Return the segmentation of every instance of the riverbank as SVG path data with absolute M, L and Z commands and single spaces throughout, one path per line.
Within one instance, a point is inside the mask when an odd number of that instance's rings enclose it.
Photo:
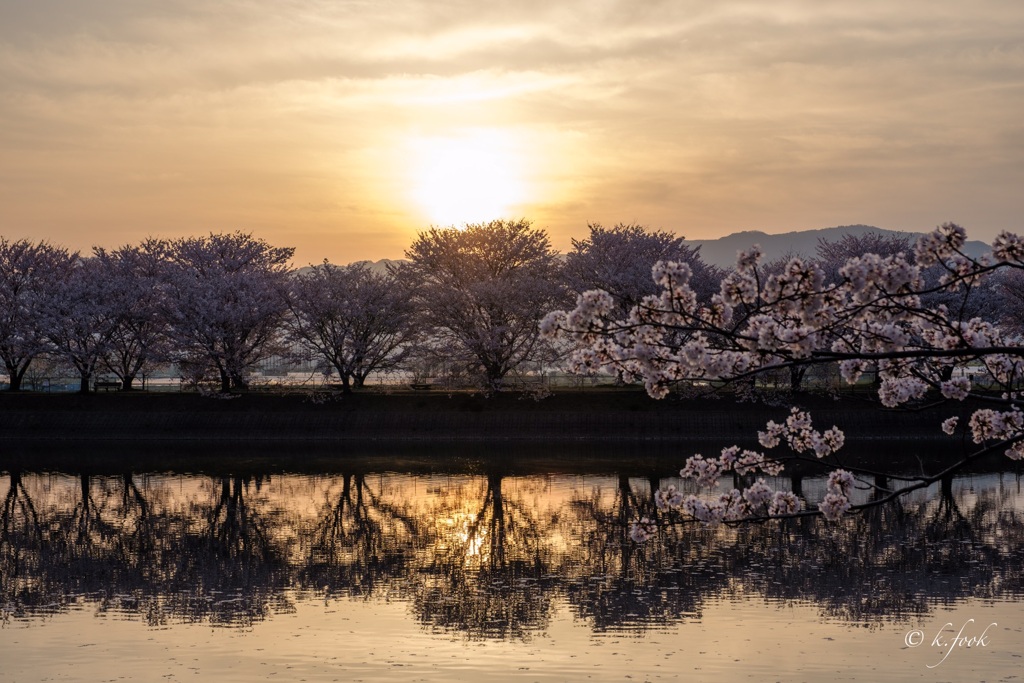
M 88 395 L 52 394 L 0 395 L 0 442 L 204 442 L 254 442 L 303 444 L 349 442 L 394 442 L 694 443 L 730 440 L 752 441 L 768 420 L 783 420 L 789 409 L 722 399 L 671 399 L 656 401 L 634 389 L 604 389 L 556 393 L 540 400 L 517 394 L 491 396 L 426 392 L 364 393 L 348 396 L 250 393 L 227 400 L 188 394 L 113 393 Z M 816 424 L 823 429 L 834 424 L 846 431 L 848 441 L 896 441 L 943 440 L 939 427 L 949 409 L 915 412 L 883 410 L 859 397 L 838 401 L 813 396 L 800 399 L 799 405 L 812 409 Z

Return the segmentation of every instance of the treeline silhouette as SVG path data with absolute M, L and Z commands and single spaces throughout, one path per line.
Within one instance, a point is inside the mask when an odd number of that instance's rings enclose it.
M 286 364 L 302 362 L 335 380 L 345 392 L 361 386 L 372 373 L 400 372 L 415 384 L 442 375 L 489 390 L 500 390 L 515 374 L 558 366 L 568 350 L 538 334 L 538 322 L 552 309 L 569 307 L 576 296 L 593 288 L 608 291 L 621 315 L 659 289 L 650 276 L 652 264 L 663 259 L 688 264 L 691 286 L 702 301 L 716 293 L 725 272 L 704 262 L 699 251 L 671 233 L 623 223 L 610 229 L 594 223 L 565 256 L 555 253 L 545 232 L 524 220 L 498 220 L 462 228 L 430 229 L 419 234 L 406 252 L 407 260 L 376 269 L 366 262 L 344 265 L 323 264 L 295 269 L 289 264 L 294 252 L 243 232 L 173 239 L 150 239 L 113 249 L 97 247 L 85 255 L 42 241 L 0 239 L 0 354 L 12 392 L 21 389 L 34 368 L 54 363 L 78 377 L 81 392 L 90 392 L 98 378 L 115 377 L 120 389 L 131 390 L 138 380 L 169 364 L 188 385 L 214 382 L 221 393 L 246 389 L 258 364 L 276 356 Z M 815 258 L 833 278 L 846 258 L 869 251 L 885 254 L 910 249 L 908 237 L 869 233 L 820 244 Z M 970 313 L 1016 325 L 1024 319 L 1013 306 L 997 306 L 993 287 L 973 295 Z M 761 266 L 766 274 L 784 268 L 786 258 Z M 795 373 L 790 381 L 798 389 L 803 374 Z

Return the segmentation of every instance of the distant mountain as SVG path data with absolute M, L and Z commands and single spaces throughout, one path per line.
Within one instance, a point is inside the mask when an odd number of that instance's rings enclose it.
M 386 274 L 388 271 L 388 266 L 394 265 L 398 265 L 407 261 L 403 259 L 382 259 L 375 262 L 367 260 L 360 262 L 366 264 L 371 271 L 382 274 Z
M 358 261 L 353 263 L 360 263 L 364 264 L 373 272 L 382 274 L 386 274 L 389 265 L 398 265 L 407 261 L 402 260 L 386 259 L 382 259 L 375 262 L 368 260 Z M 296 272 L 301 274 L 310 270 L 313 266 L 305 266 L 297 269 Z
M 910 234 L 913 242 L 920 233 L 910 233 L 888 230 L 868 225 L 849 225 L 813 230 L 788 232 L 779 234 L 769 234 L 758 231 L 747 231 L 735 233 L 713 240 L 686 240 L 689 245 L 701 247 L 701 255 L 706 262 L 725 268 L 734 266 L 738 251 L 747 249 L 756 244 L 760 245 L 765 261 L 770 261 L 789 253 L 805 256 L 814 256 L 819 239 L 834 241 L 840 239 L 846 234 L 862 235 L 871 231 L 887 235 Z M 965 251 L 971 256 L 976 257 L 991 251 L 990 246 L 980 241 L 967 241 Z

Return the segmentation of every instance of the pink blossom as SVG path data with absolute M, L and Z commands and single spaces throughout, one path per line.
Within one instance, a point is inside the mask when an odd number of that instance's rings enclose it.
M 944 420 L 941 427 L 943 432 L 948 435 L 953 435 L 956 429 L 958 424 L 959 418 L 954 416 Z
M 818 507 L 827 521 L 837 521 L 850 509 L 851 505 L 848 499 L 845 495 L 833 492 L 829 492 L 821 502 Z

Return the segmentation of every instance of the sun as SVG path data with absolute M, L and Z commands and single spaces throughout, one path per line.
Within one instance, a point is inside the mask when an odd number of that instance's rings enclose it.
M 499 130 L 474 130 L 450 136 L 419 138 L 413 142 L 415 161 L 412 185 L 413 197 L 433 224 L 445 226 L 484 222 L 509 215 L 511 210 L 526 198 L 521 159 L 522 151 L 513 135 Z

